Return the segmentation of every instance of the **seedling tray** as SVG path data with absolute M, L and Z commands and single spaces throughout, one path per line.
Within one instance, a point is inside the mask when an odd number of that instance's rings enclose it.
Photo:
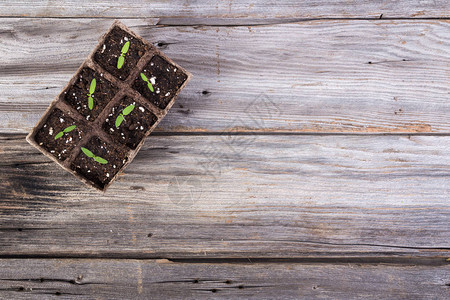
M 53 101 L 31 132 L 27 137 L 27 141 L 66 170 L 87 184 L 100 190 L 105 191 L 118 175 L 132 160 L 142 146 L 145 138 L 149 135 L 170 109 L 179 93 L 192 76 L 151 44 L 133 32 L 119 21 L 115 21 L 107 32 L 100 39 L 98 44 L 58 96 Z

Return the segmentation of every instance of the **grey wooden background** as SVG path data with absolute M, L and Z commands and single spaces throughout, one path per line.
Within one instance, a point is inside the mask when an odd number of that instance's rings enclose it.
M 324 1 L 188 1 L 61 1 L 1 1 L 0 13 L 0 299 L 161 299 L 236 298 L 273 299 L 322 298 L 345 299 L 448 299 L 450 295 L 450 13 L 448 1 Z M 116 17 L 195 75 L 156 132 L 150 136 L 132 164 L 104 195 L 87 188 L 25 142 L 25 136 Z

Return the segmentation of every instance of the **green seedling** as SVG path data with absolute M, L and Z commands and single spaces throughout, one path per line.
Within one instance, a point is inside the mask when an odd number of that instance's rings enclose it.
M 143 81 L 146 82 L 148 87 L 151 92 L 154 92 L 154 90 L 153 86 L 144 73 L 140 73 L 140 75 Z
M 118 69 L 121 69 L 124 63 L 125 58 L 125 54 L 127 53 L 129 49 L 130 43 L 128 40 L 124 45 L 121 50 L 121 54 L 118 59 L 117 66 Z
M 82 152 L 87 156 L 94 159 L 97 162 L 101 164 L 107 164 L 108 162 L 108 161 L 98 156 L 96 156 L 89 150 L 87 148 L 81 147 Z
M 94 103 L 93 100 L 93 95 L 95 91 L 96 87 L 96 80 L 97 79 L 93 78 L 90 85 L 88 96 L 88 106 L 91 111 L 93 108 Z
M 125 119 L 124 116 L 126 116 L 130 114 L 133 110 L 136 107 L 132 104 L 130 105 L 129 105 L 123 109 L 122 114 L 121 112 L 117 118 L 116 117 L 115 126 L 118 128 Z
M 57 134 L 54 139 L 56 140 L 60 138 L 65 134 L 63 133 L 67 133 L 70 132 L 76 128 L 76 125 L 72 125 L 72 126 L 67 127 L 62 131 Z

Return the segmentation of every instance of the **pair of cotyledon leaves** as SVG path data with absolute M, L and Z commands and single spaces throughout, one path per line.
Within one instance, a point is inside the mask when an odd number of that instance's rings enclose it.
M 96 87 L 96 80 L 97 79 L 93 78 L 90 85 L 88 96 L 88 106 L 91 111 L 93 108 L 94 103 L 93 102 L 93 97 L 92 97 L 95 91 Z
M 130 115 L 129 114 L 134 110 L 135 106 L 132 104 L 130 105 L 129 105 L 123 109 L 122 113 L 119 114 L 116 119 L 115 124 L 116 127 L 119 127 L 124 120 L 124 116 Z
M 101 164 L 106 164 L 109 162 L 102 157 L 96 156 L 89 150 L 87 148 L 81 147 L 82 152 L 87 156 L 94 159 L 97 162 Z
M 73 126 L 70 126 L 66 128 L 62 131 L 57 134 L 54 139 L 56 140 L 60 138 L 65 134 L 63 133 L 66 133 L 70 132 L 76 128 L 76 125 L 71 125 Z
M 121 69 L 124 63 L 125 59 L 125 55 L 128 51 L 129 49 L 130 43 L 128 40 L 124 45 L 121 50 L 121 54 L 118 59 L 117 64 L 117 68 L 120 69 Z
M 154 90 L 153 86 L 144 73 L 140 73 L 140 75 L 143 81 L 146 82 L 148 87 L 151 92 L 154 92 Z

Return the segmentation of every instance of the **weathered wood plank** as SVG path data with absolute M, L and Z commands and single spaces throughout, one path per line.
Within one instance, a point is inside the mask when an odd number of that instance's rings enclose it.
M 448 17 L 450 14 L 448 4 L 445 0 L 421 1 L 406 0 L 400 1 L 391 0 L 377 1 L 364 0 L 358 1 L 348 1 L 344 0 L 334 1 L 317 0 L 312 2 L 304 0 L 262 1 L 237 0 L 221 1 L 190 1 L 178 0 L 174 1 L 154 0 L 150 1 L 130 0 L 115 1 L 95 0 L 87 2 L 71 0 L 47 1 L 41 0 L 37 1 L 24 0 L 20 1 L 0 1 L 0 16 L 35 17 L 67 17 L 112 18 L 161 17 L 178 24 L 182 21 L 202 23 L 233 23 L 257 19 L 262 20 L 266 19 L 319 18 L 379 18 L 381 14 L 386 18 L 404 17 L 413 18 Z
M 0 255 L 110 255 L 124 257 L 280 257 L 303 256 L 401 256 L 405 255 L 448 256 L 450 249 L 450 205 L 450 137 L 444 136 L 259 136 L 247 135 L 229 136 L 151 136 L 124 175 L 104 194 L 89 189 L 27 144 L 23 135 L 3 135 L 0 145 Z
M 123 20 L 127 25 L 162 48 L 172 58 L 194 74 L 194 78 L 181 94 L 175 106 L 159 127 L 161 131 L 271 131 L 318 132 L 450 132 L 449 76 L 450 72 L 450 23 L 444 20 L 426 21 L 403 20 L 399 21 L 315 21 L 277 25 L 250 27 L 179 27 L 153 26 L 154 20 Z M 72 20 L 48 19 L 0 19 L 0 52 L 9 54 L 0 57 L 1 70 L 0 77 L 0 113 L 2 117 L 1 132 L 28 132 L 96 43 L 97 38 L 110 26 L 111 20 L 76 19 Z
M 448 299 L 450 279 L 450 269 L 448 265 L 434 266 L 365 264 L 296 264 L 280 263 L 212 264 L 173 263 L 167 260 L 125 260 L 69 259 L 15 259 L 9 260 L 1 259 L 0 264 L 0 299 L 48 299 L 53 296 L 74 299 L 141 299 L 303 299 Z

